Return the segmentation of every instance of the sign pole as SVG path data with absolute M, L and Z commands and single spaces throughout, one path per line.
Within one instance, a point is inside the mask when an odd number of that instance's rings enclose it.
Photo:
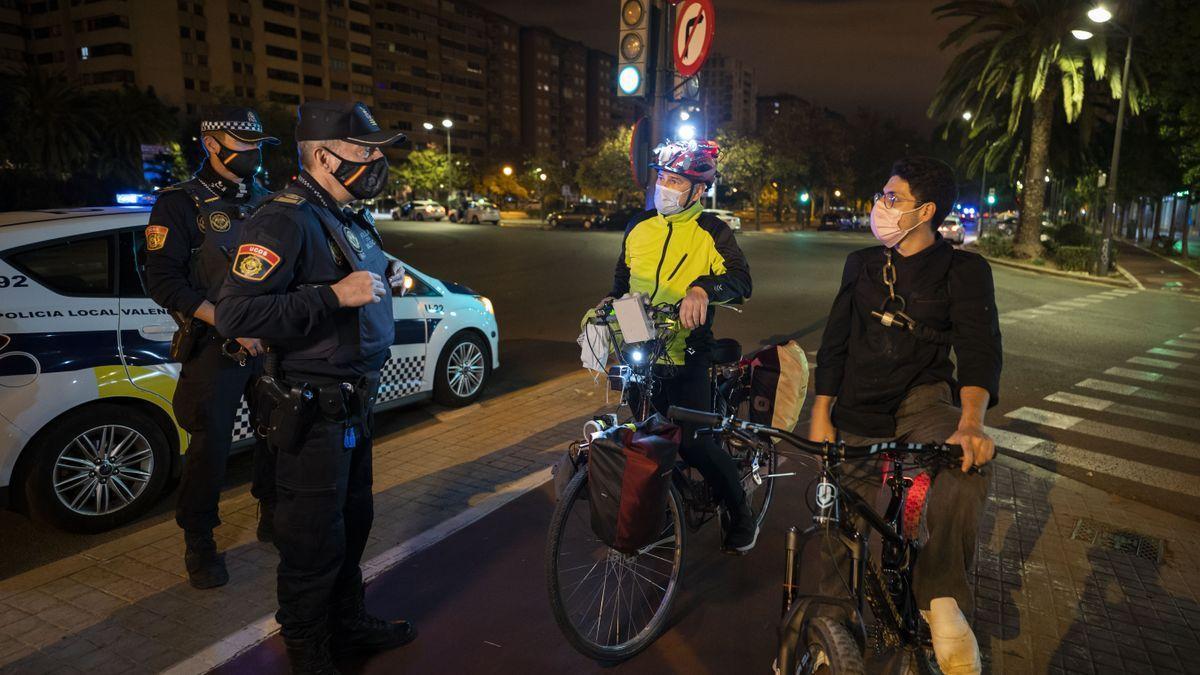
M 653 100 L 650 115 L 650 136 L 649 141 L 651 150 L 661 142 L 665 134 L 665 124 L 667 101 L 670 94 L 673 77 L 670 39 L 673 23 L 673 6 L 664 0 L 653 0 L 658 23 L 651 28 L 655 31 L 655 56 L 656 64 L 653 85 Z M 654 194 L 657 177 L 654 173 L 646 170 L 645 209 L 654 209 Z

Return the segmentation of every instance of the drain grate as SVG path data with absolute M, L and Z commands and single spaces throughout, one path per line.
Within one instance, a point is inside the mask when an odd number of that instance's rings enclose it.
M 1070 539 L 1072 539 L 1126 553 L 1157 564 L 1162 562 L 1166 541 L 1127 530 L 1120 530 L 1087 518 L 1079 518 L 1076 523 Z

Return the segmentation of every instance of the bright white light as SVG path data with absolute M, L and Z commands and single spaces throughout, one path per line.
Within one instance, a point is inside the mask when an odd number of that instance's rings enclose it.
M 969 121 L 972 119 L 973 115 L 971 111 L 964 111 L 962 114 L 962 119 L 965 121 Z
M 834 194 L 834 196 L 840 198 L 842 195 L 842 191 L 841 193 L 840 189 L 835 189 Z
M 547 174 L 543 173 L 539 174 L 539 179 L 542 181 L 546 181 L 548 178 Z
M 433 124 L 429 122 L 425 122 L 424 124 L 423 122 L 423 127 L 427 130 L 431 130 L 435 129 Z
M 1081 29 L 1072 29 L 1071 32 L 1072 36 L 1079 40 L 1084 41 L 1088 40 L 1093 37 L 1093 33 L 1089 31 Z
M 680 119 L 684 121 L 688 120 L 690 117 L 690 113 L 686 111 L 681 111 L 679 115 Z
M 443 119 L 441 123 L 443 127 L 447 128 L 448 129 L 453 127 L 453 121 L 447 118 L 448 119 Z
M 690 124 L 681 124 L 677 130 L 677 134 L 680 139 L 685 141 L 694 139 L 696 136 L 696 129 L 694 125 Z
M 1047 183 L 1051 182 L 1051 180 L 1049 176 L 1045 176 L 1045 182 Z
M 1098 6 L 1088 11 L 1087 15 L 1093 22 L 1100 23 L 1104 23 L 1110 20 L 1113 15 L 1107 8 L 1102 5 L 1098 5 Z
M 638 363 L 642 362 L 644 357 L 643 352 L 639 350 L 636 350 L 631 353 L 631 357 L 633 361 Z
M 642 77 L 638 68 L 633 65 L 627 65 L 619 72 L 618 83 L 621 91 L 627 95 L 635 93 L 640 87 Z
M 505 176 L 510 176 L 512 175 L 514 171 L 512 167 L 510 166 L 506 166 L 504 167 L 503 167 L 502 171 Z

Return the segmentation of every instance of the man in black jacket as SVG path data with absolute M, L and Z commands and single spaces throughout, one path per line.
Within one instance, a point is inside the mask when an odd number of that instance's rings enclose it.
M 985 410 L 998 402 L 1002 348 L 990 266 L 979 255 L 955 249 L 936 232 L 957 197 L 956 182 L 949 166 L 932 158 L 910 158 L 895 162 L 891 177 L 875 201 L 871 216 L 872 231 L 882 244 L 849 254 L 817 357 L 816 396 L 809 431 L 810 441 L 840 441 L 856 446 L 888 441 L 961 444 L 963 451 L 961 470 L 942 470 L 933 477 L 922 522 L 929 534 L 914 572 L 914 590 L 919 607 L 928 620 L 939 665 L 947 675 L 980 672 L 978 647 L 966 619 L 973 609 L 973 591 L 966 576 L 972 564 L 979 521 L 986 503 L 987 479 L 971 470 L 993 459 L 995 445 L 984 429 Z M 881 487 L 879 467 L 847 468 L 851 487 L 871 503 Z M 825 563 L 818 593 L 837 595 L 843 588 L 835 567 Z M 958 371 L 949 356 L 953 347 Z
M 146 274 L 151 297 L 170 312 L 181 326 L 173 341 L 172 357 L 183 363 L 173 400 L 175 415 L 181 426 L 191 434 L 180 484 L 176 520 L 185 533 L 185 563 L 191 585 L 201 589 L 223 586 L 229 579 L 223 556 L 218 553 L 211 533 L 219 523 L 218 504 L 237 414 L 244 393 L 260 369 L 261 344 L 256 338 L 221 335 L 215 328 L 214 307 L 244 220 L 270 194 L 255 181 L 261 164 L 261 144 L 279 142 L 264 133 L 256 114 L 248 109 L 233 109 L 209 113 L 201 123 L 201 143 L 207 157 L 193 178 L 160 191 L 145 231 L 147 245 Z M 271 456 L 260 440 L 255 447 L 255 464 L 252 494 L 260 500 L 259 540 L 270 541 L 274 488 Z

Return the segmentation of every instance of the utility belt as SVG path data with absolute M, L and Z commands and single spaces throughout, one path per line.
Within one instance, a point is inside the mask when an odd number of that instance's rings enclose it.
M 373 409 L 380 382 L 379 371 L 372 371 L 352 382 L 336 382 L 314 385 L 304 382 L 292 383 L 272 375 L 263 375 L 255 382 L 254 391 L 259 411 L 259 422 L 255 432 L 276 450 L 293 454 L 298 453 L 308 432 L 319 415 L 327 421 L 344 425 L 346 448 L 353 447 L 355 440 L 355 427 L 359 425 L 366 437 L 371 438 L 373 431 Z
M 179 327 L 172 339 L 169 355 L 172 361 L 183 363 L 195 356 L 205 344 L 216 343 L 222 355 L 244 367 L 252 356 L 237 340 L 223 337 L 209 325 L 197 319 L 173 312 L 172 315 Z

